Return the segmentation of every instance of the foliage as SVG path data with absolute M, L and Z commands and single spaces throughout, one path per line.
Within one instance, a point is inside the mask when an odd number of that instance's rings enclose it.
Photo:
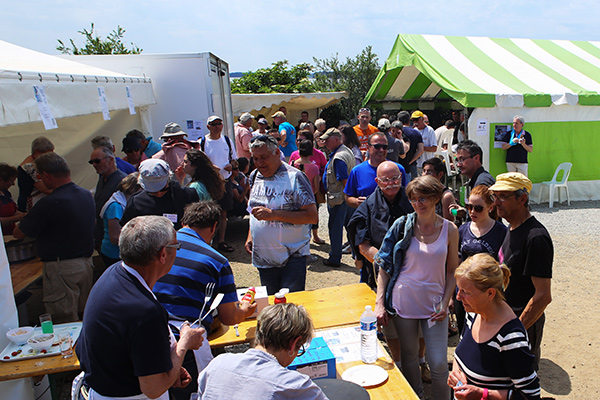
M 84 47 L 78 47 L 75 43 L 73 39 L 69 39 L 70 43 L 72 47 L 65 46 L 62 40 L 57 39 L 59 45 L 55 48 L 63 54 L 82 55 L 105 54 L 140 54 L 143 50 L 133 43 L 131 43 L 132 49 L 126 48 L 122 40 L 126 30 L 119 26 L 114 30 L 104 39 L 94 31 L 94 25 L 92 22 L 90 30 L 85 29 L 77 32 L 85 37 L 85 42 Z
M 295 93 L 314 92 L 314 89 L 308 78 L 312 70 L 312 66 L 308 63 L 304 63 L 289 67 L 287 60 L 273 62 L 272 67 L 260 69 L 252 72 L 247 72 L 240 78 L 234 79 L 231 84 L 231 89 L 232 93 Z
M 313 58 L 316 65 L 315 79 L 314 86 L 317 91 L 348 91 L 349 97 L 336 105 L 339 111 L 341 118 L 350 121 L 355 118 L 364 98 L 378 75 L 380 68 L 377 55 L 372 52 L 372 47 L 368 46 L 359 54 L 353 58 L 347 57 L 344 63 L 340 61 L 337 54 L 330 58 L 321 60 Z M 333 113 L 333 109 L 329 112 Z

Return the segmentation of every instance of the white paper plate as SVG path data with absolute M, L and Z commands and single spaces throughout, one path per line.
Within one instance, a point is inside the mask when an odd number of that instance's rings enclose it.
M 363 387 L 369 387 L 378 385 L 384 382 L 388 379 L 388 374 L 386 370 L 379 366 L 375 365 L 359 365 L 350 368 L 342 374 L 342 379 L 359 385 Z

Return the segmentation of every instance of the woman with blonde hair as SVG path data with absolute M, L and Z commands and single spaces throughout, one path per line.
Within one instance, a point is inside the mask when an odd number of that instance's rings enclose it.
M 462 301 L 467 312 L 467 319 L 461 340 L 456 349 L 452 371 L 448 378 L 448 384 L 453 390 L 456 399 L 539 399 L 541 391 L 538 378 L 533 368 L 534 357 L 530 352 L 530 346 L 525 328 L 505 300 L 504 291 L 509 282 L 510 271 L 504 264 L 500 265 L 490 254 L 480 253 L 469 258 L 460 265 L 455 272 L 458 288 L 457 298 Z
M 439 180 L 429 175 L 416 178 L 407 185 L 406 193 L 415 211 L 396 220 L 386 235 L 382 245 L 374 260 L 379 267 L 378 284 L 375 311 L 380 325 L 387 325 L 389 316 L 389 322 L 393 323 L 399 338 L 402 371 L 413 389 L 419 396 L 423 396 L 423 386 L 418 356 L 420 327 L 425 341 L 432 381 L 433 397 L 437 399 L 447 399 L 449 392 L 447 385 L 448 306 L 455 287 L 454 272 L 458 264 L 458 230 L 454 224 L 436 214 L 436 205 L 442 198 L 444 187 Z

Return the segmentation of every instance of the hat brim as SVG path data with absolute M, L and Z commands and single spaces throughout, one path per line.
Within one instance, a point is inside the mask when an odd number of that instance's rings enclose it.
M 161 139 L 178 136 L 188 136 L 187 133 L 183 132 L 171 133 L 165 133 L 158 139 Z
M 169 181 L 169 176 L 163 177 L 144 178 L 141 174 L 138 179 L 138 182 L 142 188 L 148 192 L 153 193 L 161 191 L 166 186 Z
M 488 190 L 493 191 L 508 191 L 513 192 L 522 189 L 517 187 L 516 186 L 506 182 L 496 182 L 496 183 L 488 188 Z

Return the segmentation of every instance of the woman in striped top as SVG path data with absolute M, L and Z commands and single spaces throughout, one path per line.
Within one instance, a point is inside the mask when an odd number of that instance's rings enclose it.
M 505 265 L 501 265 L 490 255 L 482 253 L 470 257 L 459 266 L 455 273 L 458 289 L 457 299 L 461 300 L 468 314 L 461 340 L 456 349 L 453 367 L 448 379 L 448 385 L 453 389 L 455 398 L 461 400 L 480 399 L 484 400 L 509 399 L 540 399 L 540 389 L 539 380 L 532 366 L 533 358 L 524 326 L 504 300 L 504 289 L 508 285 L 510 272 Z

